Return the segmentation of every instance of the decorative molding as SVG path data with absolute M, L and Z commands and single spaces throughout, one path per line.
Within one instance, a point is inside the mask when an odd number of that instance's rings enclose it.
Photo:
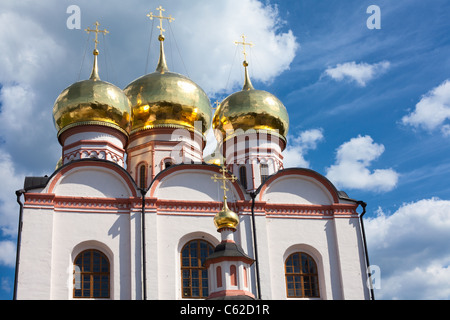
M 101 167 L 116 172 L 123 180 L 129 188 L 130 192 L 133 196 L 137 197 L 137 191 L 132 179 L 126 171 L 122 168 L 117 165 L 113 164 L 113 162 L 103 161 L 80 161 L 78 162 L 74 162 L 58 171 L 54 177 L 50 180 L 48 187 L 48 193 L 53 193 L 54 190 L 59 180 L 63 178 L 66 173 L 74 169 L 82 167 Z
M 55 211 L 92 212 L 112 212 L 129 213 L 132 211 L 141 210 L 142 207 L 141 198 L 137 197 L 125 198 L 107 198 L 58 196 L 54 194 L 26 193 L 24 206 L 27 208 L 54 209 Z M 263 216 L 273 219 L 279 218 L 283 219 L 290 218 L 319 218 L 323 219 L 344 218 L 358 218 L 358 213 L 355 211 L 358 205 L 346 204 L 320 205 L 271 204 L 264 202 L 256 202 L 254 209 L 255 215 Z M 146 198 L 145 203 L 146 209 L 159 215 L 180 215 L 213 216 L 222 208 L 222 202 L 218 201 L 192 201 L 170 200 L 151 198 Z M 241 215 L 247 215 L 251 214 L 251 201 L 228 202 L 230 209 Z
M 309 177 L 314 179 L 325 187 L 332 197 L 335 204 L 339 204 L 339 197 L 337 191 L 330 181 L 321 175 L 315 172 L 316 171 L 294 168 L 292 169 L 286 169 L 282 171 L 279 171 L 273 175 L 269 177 L 269 179 L 263 185 L 259 194 L 259 200 L 261 201 L 264 194 L 267 188 L 269 188 L 271 183 L 282 177 L 287 176 L 293 176 L 297 175 Z

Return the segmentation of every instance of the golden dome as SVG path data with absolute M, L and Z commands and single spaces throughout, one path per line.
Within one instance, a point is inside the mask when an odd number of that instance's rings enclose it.
M 58 131 L 58 136 L 66 130 L 72 127 L 80 125 L 101 125 L 113 127 L 118 129 L 124 133 L 128 134 L 130 122 L 130 103 L 128 99 L 121 89 L 110 83 L 100 80 L 98 75 L 97 60 L 98 51 L 94 49 L 94 65 L 90 79 L 77 82 L 63 90 L 56 100 L 53 109 L 53 117 L 55 126 Z
M 145 75 L 135 80 L 123 90 L 131 102 L 131 133 L 143 130 L 159 127 L 166 127 L 196 129 L 203 134 L 207 131 L 210 125 L 212 115 L 210 101 L 206 94 L 200 87 L 187 77 L 177 73 L 169 72 L 165 60 L 163 45 L 164 37 L 160 35 L 160 59 L 156 71 L 152 73 Z M 201 128 L 195 128 L 195 121 L 201 121 Z
M 251 84 L 247 69 L 248 64 L 244 60 L 245 74 L 245 82 L 242 91 L 234 93 L 224 99 L 216 110 L 213 119 L 213 128 L 220 130 L 223 140 L 227 139 L 226 131 L 242 129 L 244 132 L 249 129 L 260 130 L 267 130 L 268 132 L 277 134 L 285 140 L 288 132 L 289 124 L 289 118 L 285 107 L 281 101 L 271 93 L 261 90 L 255 90 Z
M 239 218 L 237 214 L 228 208 L 227 202 L 226 201 L 226 197 L 224 197 L 223 207 L 221 211 L 217 213 L 214 217 L 214 223 L 218 231 L 219 230 L 223 228 L 227 228 L 236 229 L 236 228 L 239 223 Z

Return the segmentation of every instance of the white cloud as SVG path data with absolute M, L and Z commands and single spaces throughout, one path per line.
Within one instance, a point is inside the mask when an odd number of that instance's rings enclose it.
M 348 62 L 343 64 L 339 64 L 335 67 L 329 67 L 324 73 L 329 76 L 333 79 L 337 81 L 341 81 L 347 79 L 354 81 L 360 86 L 364 86 L 371 80 L 387 71 L 391 64 L 387 61 L 383 61 L 379 63 L 373 64 L 362 63 L 356 64 L 358 63 L 354 62 Z
M 0 290 L 4 291 L 6 293 L 10 293 L 12 290 L 12 279 L 7 277 L 1 277 L 0 280 Z
M 43 20 L 39 21 L 41 15 L 29 16 L 17 9 L 13 3 L 8 3 L 0 12 L 0 29 L 9 31 L 0 34 L 0 42 L 2 49 L 2 53 L 0 57 L 0 87 L 0 138 L 3 144 L 2 149 L 14 159 L 15 164 L 18 168 L 33 167 L 40 171 L 46 166 L 45 161 L 56 157 L 56 151 L 57 142 L 54 128 L 51 119 L 51 109 L 57 95 L 49 96 L 49 92 L 54 93 L 54 88 L 60 85 L 52 76 L 57 72 L 65 51 L 61 45 L 57 43 L 53 34 L 45 30 Z M 29 10 L 31 5 L 24 3 L 20 9 Z M 48 140 L 51 135 L 55 140 Z
M 385 214 L 382 209 L 378 209 L 377 216 L 365 220 L 365 226 L 370 260 L 371 264 L 380 266 L 381 274 L 381 288 L 375 291 L 376 298 L 383 299 L 450 299 L 450 248 L 448 244 L 450 240 L 450 201 L 436 198 L 430 198 L 411 203 L 403 204 L 394 214 Z
M 304 157 L 306 153 L 310 150 L 316 149 L 318 142 L 322 141 L 324 137 L 322 129 L 312 129 L 301 132 L 298 137 L 288 136 L 287 139 L 287 146 L 283 153 L 284 158 L 283 162 L 285 168 L 297 167 L 310 168 L 310 163 Z
M 15 243 L 11 241 L 5 240 L 7 241 L 0 241 L 0 265 L 9 266 L 7 267 L 12 267 L 15 265 L 16 247 Z
M 51 68 L 63 53 L 62 49 L 46 31 L 42 28 L 41 23 L 20 14 L 20 12 L 7 11 L 0 13 L 0 26 L 2 30 L 9 30 L 0 34 L 0 42 L 2 45 L 2 53 L 0 56 L 0 68 L 2 71 L 0 75 L 0 83 L 4 84 L 13 82 L 30 84 L 42 80 L 43 75 Z
M 326 175 L 336 186 L 344 188 L 377 191 L 390 191 L 397 185 L 398 179 L 398 173 L 391 169 L 375 169 L 372 173 L 368 168 L 374 160 L 378 159 L 383 153 L 385 149 L 383 145 L 375 143 L 370 136 L 360 136 L 342 144 L 337 150 L 336 159 L 336 163 L 326 169 Z
M 288 68 L 294 58 L 299 45 L 296 38 L 291 30 L 280 31 L 284 23 L 280 17 L 277 7 L 269 4 L 265 1 L 249 0 L 239 0 L 217 1 L 200 0 L 191 2 L 169 1 L 164 5 L 166 9 L 165 15 L 170 14 L 176 19 L 167 28 L 165 46 L 169 69 L 176 72 L 186 74 L 197 83 L 211 96 L 227 94 L 231 91 L 242 88 L 244 76 L 242 46 L 237 47 L 234 41 L 242 41 L 241 35 L 245 34 L 247 42 L 252 42 L 255 46 L 246 49 L 250 75 L 253 80 L 269 82 Z M 156 66 L 157 57 L 155 53 L 149 65 L 149 71 L 153 71 Z M 156 37 L 153 35 L 153 43 L 152 52 L 158 52 Z M 148 37 L 144 37 L 140 34 L 135 34 L 133 38 L 147 41 Z M 143 20 L 143 26 L 147 31 L 150 27 L 150 22 Z M 153 11 L 151 5 L 148 10 Z M 140 59 L 145 60 L 143 55 Z
M 22 189 L 25 175 L 19 174 L 16 169 L 10 155 L 0 149 L 0 177 L 2 177 L 2 182 L 0 185 L 0 227 L 1 231 L 0 235 L 9 236 L 16 236 L 19 212 L 19 206 L 16 201 L 15 190 Z
M 435 130 L 439 128 L 444 136 L 450 135 L 450 126 L 443 123 L 450 118 L 450 79 L 444 82 L 424 95 L 416 105 L 414 111 L 402 118 L 402 123 L 406 125 L 410 125 L 416 128 L 422 128 L 429 131 Z

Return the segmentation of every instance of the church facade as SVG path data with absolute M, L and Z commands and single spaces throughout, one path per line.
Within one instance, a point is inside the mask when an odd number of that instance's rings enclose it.
M 15 299 L 342 299 L 369 299 L 364 242 L 357 208 L 361 203 L 338 191 L 330 181 L 315 171 L 302 168 L 284 168 L 282 152 L 286 146 L 289 118 L 284 105 L 272 94 L 254 88 L 247 73 L 248 62 L 244 61 L 245 76 L 243 89 L 224 99 L 214 112 L 206 93 L 189 78 L 168 70 L 164 53 L 164 36 L 160 28 L 160 58 L 155 72 L 140 77 L 122 89 L 100 79 L 97 64 L 98 49 L 94 49 L 94 62 L 90 78 L 73 84 L 61 92 L 54 105 L 53 116 L 63 154 L 54 173 L 47 177 L 27 177 L 18 198 L 23 195 L 18 253 Z M 212 126 L 217 134 L 219 164 L 203 158 L 206 131 Z M 95 35 L 102 32 L 96 23 Z

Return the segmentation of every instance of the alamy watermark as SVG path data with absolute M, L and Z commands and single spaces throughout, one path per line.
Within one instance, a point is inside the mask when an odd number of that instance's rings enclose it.
M 367 274 L 368 276 L 366 284 L 368 289 L 381 289 L 381 270 L 379 266 L 377 265 L 370 265 L 367 269 Z
M 367 28 L 372 30 L 373 29 L 381 29 L 381 10 L 379 6 L 375 5 L 371 5 L 367 8 L 366 12 L 367 14 L 371 14 L 367 20 L 366 23 Z
M 66 13 L 71 15 L 67 18 L 66 23 L 66 25 L 68 29 L 80 29 L 81 27 L 81 11 L 79 6 L 75 5 L 71 5 L 67 7 Z

